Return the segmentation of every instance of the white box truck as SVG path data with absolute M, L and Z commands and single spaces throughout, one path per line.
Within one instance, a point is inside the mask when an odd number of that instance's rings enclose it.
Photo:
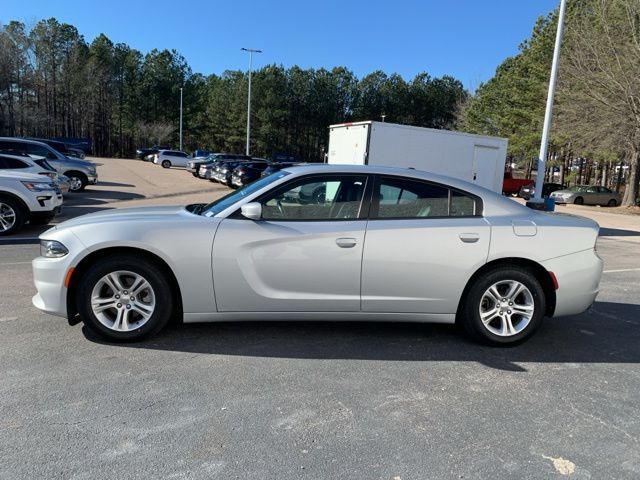
M 453 177 L 475 183 L 498 193 L 502 192 L 503 179 L 507 148 L 507 139 L 449 131 L 372 121 L 330 125 L 328 157 L 328 164 L 347 164 L 374 165 L 413 168 Z

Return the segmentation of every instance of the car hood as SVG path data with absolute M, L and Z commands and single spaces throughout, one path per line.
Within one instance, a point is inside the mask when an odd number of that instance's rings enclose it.
M 174 222 L 181 218 L 194 215 L 187 211 L 183 205 L 178 206 L 159 206 L 132 208 L 122 208 L 105 210 L 84 215 L 63 222 L 57 225 L 57 229 L 69 228 L 83 225 L 100 224 L 108 222 L 139 222 L 143 220 L 165 220 Z

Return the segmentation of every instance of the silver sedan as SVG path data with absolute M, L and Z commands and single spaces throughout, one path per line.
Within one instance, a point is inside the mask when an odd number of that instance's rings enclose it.
M 552 192 L 551 197 L 559 204 L 596 205 L 615 207 L 621 204 L 621 195 L 605 187 L 599 186 L 593 186 L 581 185 Z
M 158 332 L 174 316 L 189 322 L 242 320 L 345 320 L 461 323 L 473 337 L 486 343 L 502 345 L 517 343 L 529 337 L 541 324 L 543 317 L 572 315 L 585 311 L 597 296 L 603 264 L 595 250 L 599 225 L 584 218 L 533 211 L 500 195 L 463 181 L 412 170 L 379 167 L 322 165 L 285 168 L 209 204 L 112 210 L 86 215 L 57 225 L 41 235 L 41 256 L 32 261 L 37 292 L 32 303 L 45 312 L 82 321 L 91 329 L 115 341 L 139 340 Z

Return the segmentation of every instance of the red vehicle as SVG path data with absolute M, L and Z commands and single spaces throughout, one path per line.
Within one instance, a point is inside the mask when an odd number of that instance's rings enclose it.
M 518 194 L 521 188 L 534 183 L 533 179 L 523 179 L 513 178 L 512 171 L 505 171 L 504 175 L 503 184 L 502 190 L 504 195 L 511 195 Z

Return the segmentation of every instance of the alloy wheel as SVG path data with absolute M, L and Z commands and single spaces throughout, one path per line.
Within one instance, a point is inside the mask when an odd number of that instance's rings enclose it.
M 534 315 L 535 305 L 532 293 L 524 284 L 514 280 L 504 280 L 494 284 L 487 289 L 481 298 L 479 308 L 480 318 L 485 328 L 490 332 L 498 336 L 507 337 L 516 335 L 524 330 L 530 323 Z
M 155 311 L 156 301 L 153 289 L 148 281 L 142 276 L 134 272 L 121 270 L 109 273 L 96 282 L 91 295 L 91 308 L 98 321 L 111 330 L 121 332 L 126 332 L 138 329 L 146 323 Z
M 9 230 L 15 225 L 16 219 L 16 213 L 14 209 L 9 205 L 0 201 L 0 231 L 4 232 Z
M 70 185 L 70 190 L 75 191 L 80 190 L 82 187 L 82 180 L 78 177 L 72 176 L 74 177 L 70 177 L 69 181 Z

